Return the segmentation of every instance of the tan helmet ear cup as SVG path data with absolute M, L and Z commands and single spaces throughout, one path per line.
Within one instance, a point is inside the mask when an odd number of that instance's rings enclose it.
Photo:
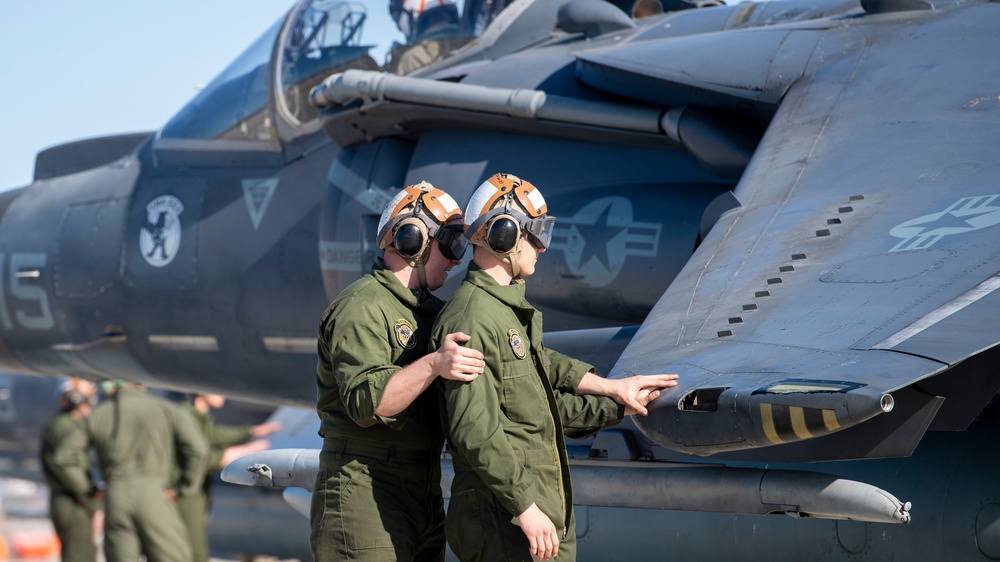
M 504 214 L 496 217 L 490 221 L 486 228 L 486 233 L 484 237 L 486 243 L 491 250 L 497 254 L 504 255 L 512 251 L 520 238 L 520 227 L 515 219 L 511 215 Z

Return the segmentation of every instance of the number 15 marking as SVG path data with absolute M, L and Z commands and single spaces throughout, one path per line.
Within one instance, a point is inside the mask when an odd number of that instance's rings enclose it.
M 17 273 L 27 269 L 40 269 L 46 265 L 47 257 L 46 253 L 12 253 L 10 257 L 10 262 L 6 277 L 9 283 L 11 297 L 20 303 L 37 303 L 30 307 L 21 306 L 14 309 L 14 317 L 20 327 L 32 330 L 46 330 L 55 326 L 47 294 L 44 289 L 36 285 L 37 281 L 32 281 L 32 277 L 21 278 Z M 7 254 L 0 252 L 0 321 L 5 329 L 12 329 L 13 325 L 10 310 L 7 303 L 3 272 Z M 25 309 L 30 310 L 37 309 L 39 314 L 29 314 Z

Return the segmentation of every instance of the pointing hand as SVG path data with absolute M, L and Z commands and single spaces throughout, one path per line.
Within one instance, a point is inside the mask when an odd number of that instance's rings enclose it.
M 610 397 L 620 404 L 626 406 L 626 415 L 633 415 L 637 413 L 644 416 L 649 414 L 645 406 L 660 394 L 658 389 L 676 386 L 678 375 L 674 374 L 658 374 L 654 375 L 635 376 L 615 381 L 616 386 L 614 394 Z

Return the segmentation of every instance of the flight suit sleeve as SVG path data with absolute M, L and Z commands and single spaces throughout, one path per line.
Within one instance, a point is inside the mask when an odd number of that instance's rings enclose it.
M 394 429 L 401 429 L 405 424 L 407 409 L 395 416 L 379 416 L 376 411 L 389 380 L 401 368 L 393 363 L 393 350 L 388 339 L 389 328 L 385 324 L 383 312 L 377 306 L 364 306 L 372 303 L 360 303 L 350 314 L 342 314 L 326 326 L 325 332 L 331 355 L 332 375 L 336 381 L 322 381 L 327 386 L 337 386 L 346 414 L 361 427 L 368 427 L 382 423 Z
M 556 390 L 554 394 L 562 425 L 564 435 L 571 438 L 578 439 L 587 437 L 605 428 L 614 426 L 621 422 L 624 417 L 624 406 L 617 403 L 612 399 L 604 396 L 589 395 L 581 396 Z
M 41 443 L 41 452 L 40 459 L 42 464 L 43 470 L 51 472 L 55 462 L 55 455 L 58 444 L 62 442 L 65 438 L 67 430 L 60 430 L 58 426 L 58 419 L 52 421 L 44 428 Z
M 578 387 L 585 374 L 594 370 L 593 365 L 575 359 L 543 346 L 544 353 L 540 359 L 547 362 L 547 372 L 553 389 L 575 394 Z
M 593 370 L 593 366 L 544 347 L 542 359 L 548 373 L 565 435 L 577 439 L 586 437 L 602 429 L 616 425 L 621 422 L 624 416 L 624 406 L 617 404 L 613 399 L 603 396 L 588 395 L 582 396 L 576 394 L 576 389 L 585 374 Z
M 502 506 L 515 516 L 521 514 L 537 500 L 538 488 L 535 477 L 523 464 L 508 440 L 502 426 L 499 394 L 502 389 L 499 375 L 492 370 L 488 361 L 484 372 L 471 382 L 466 383 L 438 378 L 437 384 L 443 395 L 444 424 L 455 454 L 461 456 L 473 469 L 482 482 L 489 488 Z M 488 359 L 488 354 L 483 348 L 482 342 L 494 342 L 494 338 L 487 334 L 473 332 L 464 326 L 441 327 L 435 329 L 431 345 L 433 351 L 447 333 L 464 331 L 473 337 L 465 346 L 481 350 Z
M 221 465 L 222 459 L 225 454 L 226 448 L 246 442 L 251 438 L 250 430 L 250 426 L 237 426 L 219 425 L 211 424 L 206 432 L 206 436 L 208 444 L 208 451 L 206 463 L 209 472 L 223 468 Z
M 53 474 L 66 488 L 74 497 L 79 504 L 93 511 L 96 505 L 91 498 L 97 492 L 89 473 L 88 450 L 90 445 L 89 426 L 85 420 L 69 430 L 65 437 L 55 449 L 52 459 L 52 466 Z
M 209 451 L 207 441 L 204 436 L 198 429 L 191 415 L 171 403 L 166 406 L 169 413 L 167 417 L 172 422 L 177 463 L 180 470 L 180 474 L 176 486 L 176 491 L 179 496 L 189 495 L 200 489 L 205 475 Z
M 224 449 L 231 446 L 241 444 L 251 439 L 251 426 L 223 425 L 217 425 L 213 424 L 208 432 L 208 439 L 210 447 L 214 449 Z

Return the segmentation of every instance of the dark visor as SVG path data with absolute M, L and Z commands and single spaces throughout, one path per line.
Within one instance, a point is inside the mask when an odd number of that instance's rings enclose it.
M 450 260 L 461 260 L 465 253 L 468 241 L 464 234 L 464 226 L 461 224 L 452 224 L 439 227 L 433 237 L 438 240 L 440 250 L 443 256 Z

